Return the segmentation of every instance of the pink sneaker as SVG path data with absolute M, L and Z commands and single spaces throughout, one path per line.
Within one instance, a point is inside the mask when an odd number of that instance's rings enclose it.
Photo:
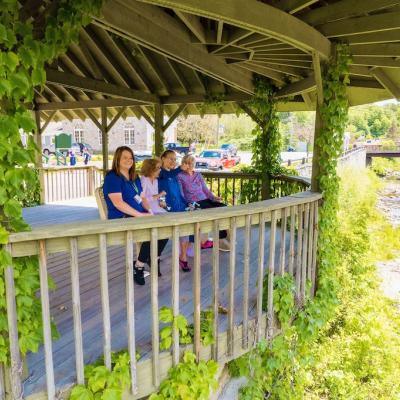
M 209 240 L 207 240 L 202 244 L 201 245 L 201 249 L 206 249 L 213 248 L 213 242 Z
M 182 261 L 180 258 L 179 260 L 179 265 L 182 270 L 182 271 L 187 272 L 191 271 L 191 270 L 190 266 L 189 266 L 187 261 Z

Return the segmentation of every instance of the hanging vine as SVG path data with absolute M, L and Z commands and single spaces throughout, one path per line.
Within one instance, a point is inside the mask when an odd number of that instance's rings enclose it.
M 0 130 L 2 137 L 0 143 L 0 323 L 0 363 L 8 363 L 8 329 L 6 315 L 4 276 L 4 269 L 11 264 L 11 256 L 4 248 L 10 232 L 17 232 L 29 229 L 22 216 L 22 204 L 29 202 L 31 188 L 35 187 L 37 176 L 32 166 L 39 150 L 32 138 L 37 126 L 26 106 L 34 100 L 34 88 L 41 91 L 46 81 L 45 63 L 50 63 L 57 57 L 65 52 L 71 43 L 78 40 L 81 27 L 89 23 L 94 15 L 98 13 L 102 4 L 101 0 L 86 1 L 82 0 L 65 0 L 47 3 L 48 8 L 32 20 L 29 10 L 15 1 L 0 1 Z M 38 266 L 37 257 L 24 257 L 13 261 L 16 292 L 17 314 L 20 351 L 24 354 L 29 351 L 36 351 L 42 340 L 42 329 L 40 301 L 35 295 L 39 287 Z M 21 132 L 27 133 L 27 145 L 23 146 L 21 140 Z
M 256 172 L 260 172 L 264 175 L 272 175 L 284 172 L 281 166 L 280 154 L 281 148 L 281 136 L 279 130 L 279 119 L 276 106 L 275 88 L 264 78 L 257 76 L 254 81 L 254 96 L 250 103 L 252 110 L 257 118 L 258 122 L 252 132 L 254 136 L 252 147 L 252 165 Z
M 316 145 L 320 147 L 320 170 L 318 178 L 319 187 L 325 197 L 320 212 L 319 220 L 318 279 L 318 288 L 314 299 L 307 299 L 303 307 L 299 309 L 294 306 L 294 295 L 293 278 L 288 275 L 274 278 L 274 309 L 283 331 L 269 345 L 264 341 L 242 358 L 235 360 L 230 367 L 233 375 L 245 375 L 249 377 L 249 382 L 241 391 L 240 399 L 262 400 L 267 397 L 273 399 L 297 399 L 303 396 L 307 378 L 304 371 L 309 362 L 310 347 L 320 331 L 334 316 L 338 302 L 337 295 L 339 284 L 336 272 L 339 262 L 336 243 L 339 181 L 336 171 L 337 161 L 340 154 L 347 115 L 346 85 L 348 84 L 348 72 L 350 59 L 348 45 L 337 45 L 333 56 L 323 68 L 323 85 L 324 101 L 320 111 L 322 126 Z M 261 155 L 256 158 L 256 163 L 262 160 Z

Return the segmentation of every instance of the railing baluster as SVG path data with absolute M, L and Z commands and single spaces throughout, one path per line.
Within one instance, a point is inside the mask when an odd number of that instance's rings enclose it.
M 265 217 L 264 213 L 259 213 L 259 231 L 258 258 L 257 287 L 257 332 L 256 334 L 257 342 L 261 340 L 262 334 L 262 306 L 263 288 L 264 266 L 264 252 L 265 230 Z
M 301 263 L 302 247 L 303 225 L 303 205 L 298 205 L 297 208 L 298 217 L 297 218 L 298 224 L 297 239 L 297 243 L 296 266 L 296 292 L 299 299 L 300 299 L 301 281 Z
M 212 256 L 213 278 L 213 309 L 214 317 L 213 321 L 214 343 L 211 350 L 212 352 L 212 357 L 216 362 L 218 359 L 218 331 L 219 293 L 219 240 L 216 238 L 219 238 L 219 223 L 217 219 L 213 223 L 213 233 L 214 243 Z
M 106 367 L 111 370 L 111 329 L 110 310 L 109 301 L 108 278 L 107 253 L 107 243 L 106 234 L 99 234 L 99 244 L 100 266 L 101 297 L 102 304 L 103 322 L 103 336 L 104 361 Z
M 287 215 L 287 208 L 283 208 L 285 209 L 281 209 L 281 225 L 280 230 L 281 236 L 280 234 L 281 239 L 280 248 L 280 275 L 283 275 L 285 272 L 285 267 L 286 245 L 286 237 Z
M 0 400 L 5 400 L 5 385 L 4 366 L 1 362 L 0 364 Z
M 193 344 L 194 354 L 196 355 L 196 359 L 199 360 L 200 346 L 201 335 L 200 330 L 200 325 L 201 297 L 200 278 L 201 280 L 200 269 L 200 223 L 196 223 L 195 228 L 194 259 L 193 282 L 193 294 L 194 316 L 193 315 L 194 323 L 194 340 Z
M 245 222 L 245 238 L 244 247 L 243 270 L 243 324 L 242 347 L 247 350 L 248 347 L 248 320 L 249 298 L 249 276 L 250 254 L 251 232 L 251 215 L 246 215 Z
M 224 183 L 225 190 L 225 194 L 224 199 L 225 203 L 227 203 L 228 193 L 228 179 L 226 178 L 224 179 L 225 185 Z
M 81 315 L 80 292 L 79 267 L 78 264 L 78 249 L 77 238 L 70 238 L 70 255 L 71 277 L 72 299 L 73 315 L 74 327 L 75 349 L 76 372 L 77 376 L 77 384 L 84 384 L 84 364 L 83 351 L 82 328 Z
M 220 177 L 217 178 L 218 190 L 218 196 L 219 198 L 221 194 L 220 189 Z
M 229 267 L 229 299 L 228 322 L 228 330 L 227 334 L 228 344 L 228 354 L 233 356 L 234 350 L 234 320 L 235 312 L 234 314 L 235 296 L 235 275 L 236 253 L 236 218 L 232 217 L 230 221 L 230 244 Z
M 158 242 L 158 228 L 151 228 L 151 272 L 150 276 L 151 282 L 151 297 L 152 319 L 152 364 L 153 386 L 158 387 L 160 383 L 159 352 L 159 318 L 158 291 L 158 262 L 157 258 Z
M 126 258 L 126 292 L 127 308 L 128 348 L 130 359 L 131 387 L 131 394 L 137 394 L 137 378 L 136 355 L 135 332 L 135 320 L 134 297 L 133 263 L 134 259 L 133 254 L 133 235 L 132 231 L 126 231 L 126 244 L 125 248 Z
M 172 306 L 174 318 L 176 318 L 179 314 L 179 229 L 178 225 L 173 227 L 172 242 L 172 260 L 171 264 L 172 272 Z M 175 323 L 173 325 L 173 365 L 178 365 L 180 356 L 179 339 L 179 331 Z
M 313 236 L 314 214 L 314 202 L 310 203 L 309 217 L 309 221 L 308 242 L 308 255 L 307 260 L 308 258 L 307 265 L 307 278 L 311 283 L 312 281 L 312 275 L 313 251 L 312 253 L 313 245 Z M 310 288 L 310 293 L 311 291 L 311 286 Z
M 242 196 L 243 190 L 243 180 L 245 179 L 241 178 L 240 181 L 240 193 L 239 197 L 240 201 L 240 204 L 243 204 L 243 200 Z
M 10 376 L 11 384 L 11 392 L 13 400 L 23 400 L 23 390 L 21 381 L 22 369 L 22 365 L 19 348 L 17 318 L 15 286 L 14 279 L 14 270 L 12 264 L 6 267 L 4 272 L 5 278 L 6 301 L 7 307 L 7 317 L 9 334 L 11 366 Z M 11 253 L 11 246 L 6 244 L 5 250 Z
M 55 392 L 54 371 L 52 349 L 51 318 L 50 320 L 50 306 L 48 289 L 47 260 L 46 249 L 44 240 L 39 240 L 39 259 L 40 281 L 40 294 L 42 310 L 43 335 L 44 339 L 45 361 L 47 389 L 47 399 L 52 400 L 55 398 Z
M 307 274 L 307 261 L 308 239 L 309 217 L 309 203 L 305 203 L 304 222 L 303 240 L 302 257 L 302 262 L 301 277 L 302 275 L 301 284 L 301 298 L 304 303 L 305 297 L 306 286 Z
M 317 259 L 318 237 L 318 218 L 319 206 L 318 201 L 315 202 L 314 213 L 314 221 L 313 232 L 314 230 L 313 239 L 313 254 L 312 261 L 313 259 L 312 266 L 312 295 L 316 294 L 315 293 L 316 286 L 317 270 L 316 272 L 317 263 Z
M 237 204 L 235 202 L 235 191 L 236 181 L 234 177 L 233 179 L 233 186 L 232 197 L 233 201 L 232 199 L 232 205 L 233 205 Z
M 268 277 L 268 287 L 267 310 L 267 325 L 266 334 L 267 340 L 272 340 L 273 334 L 273 321 L 274 317 L 273 302 L 273 287 L 274 283 L 275 263 L 275 254 L 276 232 L 276 227 L 277 223 L 276 212 L 277 211 L 273 210 L 271 216 L 270 244 L 269 249 L 269 254 Z M 261 281 L 260 287 L 263 286 Z
M 296 214 L 296 210 L 295 206 L 291 206 L 293 207 L 290 207 L 290 235 L 289 256 L 289 263 L 288 268 L 290 276 L 291 275 L 293 275 L 294 264 L 295 250 L 295 232 Z

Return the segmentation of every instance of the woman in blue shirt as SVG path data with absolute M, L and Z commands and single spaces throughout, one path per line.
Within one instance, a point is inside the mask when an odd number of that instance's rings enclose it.
M 122 146 L 116 149 L 113 160 L 112 168 L 105 177 L 103 188 L 104 197 L 107 205 L 109 219 L 132 217 L 146 217 L 152 215 L 148 210 L 151 208 L 142 194 L 142 188 L 140 180 L 136 175 L 134 157 L 133 151 L 128 146 Z M 141 285 L 145 285 L 144 274 L 144 263 L 150 264 L 150 242 L 143 242 L 137 259 L 134 264 L 134 279 L 137 284 Z M 168 240 L 169 239 L 163 239 L 158 241 L 158 258 L 159 258 Z M 159 276 L 161 275 L 159 268 Z

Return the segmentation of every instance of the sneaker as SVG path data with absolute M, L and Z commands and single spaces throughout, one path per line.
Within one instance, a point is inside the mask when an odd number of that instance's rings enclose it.
M 179 265 L 182 270 L 182 271 L 187 272 L 191 271 L 191 270 L 190 266 L 189 266 L 187 261 L 183 261 L 179 259 Z
M 213 248 L 213 242 L 209 240 L 207 240 L 202 244 L 201 245 L 201 249 L 206 249 Z
M 231 249 L 230 242 L 228 240 L 224 239 L 220 239 L 219 244 L 219 249 L 220 251 L 229 252 Z
M 187 249 L 187 256 L 193 258 L 194 256 L 194 248 L 192 244 L 191 243 Z
M 144 272 L 144 268 L 137 268 L 135 262 L 134 267 L 134 281 L 139 285 L 145 285 Z

